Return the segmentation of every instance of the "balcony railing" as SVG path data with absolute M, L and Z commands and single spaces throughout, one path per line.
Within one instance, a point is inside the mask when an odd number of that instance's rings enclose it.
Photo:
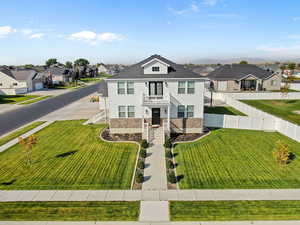
M 149 95 L 143 94 L 143 105 L 147 106 L 156 105 L 169 105 L 170 103 L 170 94 L 158 95 Z

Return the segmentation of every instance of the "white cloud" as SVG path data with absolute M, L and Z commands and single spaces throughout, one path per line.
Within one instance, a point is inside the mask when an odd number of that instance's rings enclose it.
M 218 2 L 218 0 L 203 0 L 202 3 L 203 5 L 210 6 L 215 6 Z
M 82 31 L 80 32 L 74 33 L 69 36 L 69 39 L 72 40 L 83 41 L 88 43 L 94 45 L 98 43 L 98 41 L 107 42 L 119 41 L 123 39 L 124 38 L 120 35 L 113 33 L 106 32 L 104 33 L 100 33 L 98 34 L 92 31 Z
M 200 10 L 198 5 L 194 2 L 190 4 L 187 8 L 183 9 L 176 9 L 169 7 L 168 10 L 174 14 L 179 15 L 184 15 L 194 13 L 198 13 L 199 11 Z
M 25 29 L 21 29 L 20 32 L 25 35 L 29 35 L 34 32 L 33 31 L 32 29 L 24 28 Z
M 1 26 L 0 29 L 0 38 L 3 38 L 10 34 L 15 33 L 16 31 L 16 29 L 15 29 L 10 26 Z
M 285 46 L 281 45 L 281 46 L 264 45 L 257 47 L 257 50 L 262 51 L 266 53 L 268 53 L 272 56 L 289 57 L 299 57 L 300 53 L 300 44 L 295 44 L 293 45 Z
M 36 33 L 31 35 L 30 34 L 29 39 L 41 39 L 44 35 L 44 33 Z

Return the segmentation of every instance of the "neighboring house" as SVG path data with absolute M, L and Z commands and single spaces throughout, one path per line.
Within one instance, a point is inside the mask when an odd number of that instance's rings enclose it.
M 282 74 L 274 72 L 270 70 L 265 70 L 255 65 L 247 64 L 233 64 L 231 65 L 225 65 L 218 68 L 207 76 L 212 82 L 213 87 L 215 91 L 231 92 L 248 91 L 269 91 L 280 90 L 281 86 Z
M 189 133 L 201 133 L 203 128 L 204 92 L 204 78 L 180 65 L 158 55 L 152 55 L 152 56 L 136 64 L 126 68 L 114 76 L 106 79 L 107 88 L 102 82 L 101 89 L 102 97 L 108 102 L 109 119 L 110 133 L 143 133 L 148 124 L 151 126 L 163 126 L 168 132 Z
M 194 72 L 200 75 L 201 76 L 206 76 L 210 73 L 214 71 L 214 70 L 219 67 L 218 66 L 208 65 L 195 65 L 187 67 Z
M 97 68 L 98 68 L 98 73 L 102 74 L 101 73 L 107 74 L 108 72 L 108 68 L 104 65 L 106 64 L 100 63 Z
M 63 67 L 55 66 L 51 66 L 43 72 L 43 77 L 46 78 L 50 77 L 54 85 L 55 84 L 63 84 L 68 82 L 72 82 L 74 77 L 74 71 L 71 69 L 70 69 Z
M 12 95 L 21 94 L 37 90 L 44 88 L 43 87 L 42 79 L 38 76 L 38 74 L 35 70 L 27 69 L 18 69 L 0 68 L 0 94 Z

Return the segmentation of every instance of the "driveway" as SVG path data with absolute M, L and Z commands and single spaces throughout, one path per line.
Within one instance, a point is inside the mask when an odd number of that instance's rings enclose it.
M 99 83 L 97 83 L 86 87 L 59 95 L 34 104 L 25 106 L 11 111 L 0 114 L 0 136 L 21 126 L 31 122 L 40 118 L 48 114 L 66 106 L 70 104 L 94 93 L 98 91 L 99 87 Z

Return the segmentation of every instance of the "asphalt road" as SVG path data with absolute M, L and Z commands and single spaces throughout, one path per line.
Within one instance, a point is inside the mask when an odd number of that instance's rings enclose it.
M 31 122 L 45 115 L 61 108 L 71 103 L 91 94 L 98 91 L 99 83 L 92 85 L 73 91 L 54 97 L 47 99 L 43 101 L 14 110 L 6 112 L 7 113 L 0 114 L 0 136 L 19 127 Z

